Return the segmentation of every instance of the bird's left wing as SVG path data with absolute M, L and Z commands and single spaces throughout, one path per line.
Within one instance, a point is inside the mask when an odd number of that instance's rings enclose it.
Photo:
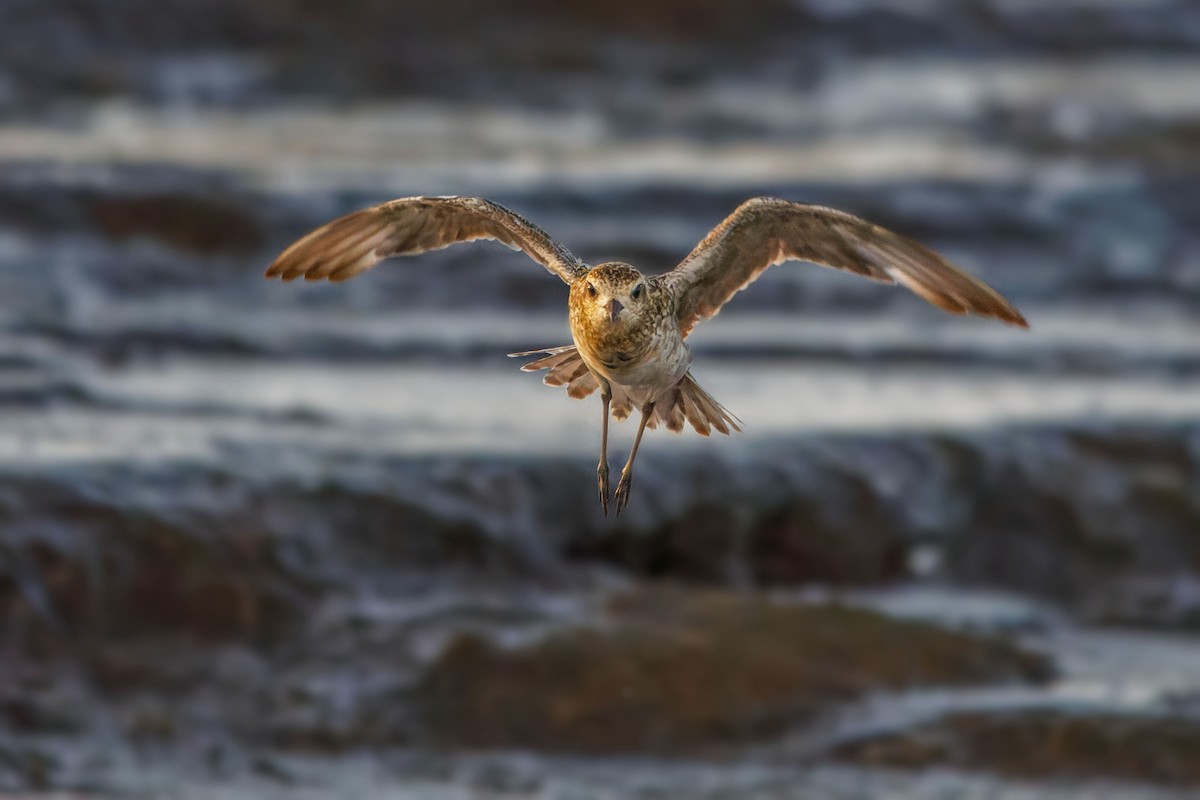
M 469 197 L 412 197 L 394 200 L 341 217 L 310 233 L 284 250 L 268 268 L 266 276 L 270 278 L 343 281 L 369 269 L 383 259 L 441 249 L 453 244 L 484 239 L 498 240 L 512 248 L 521 250 L 569 284 L 587 270 L 583 263 L 537 226 L 503 206 L 481 198 Z
M 976 313 L 1027 328 L 1023 316 L 998 292 L 916 242 L 841 211 L 774 198 L 757 198 L 747 201 L 719 225 L 676 268 L 659 279 L 675 295 L 680 328 L 685 337 L 698 321 L 714 316 L 731 297 L 751 283 L 768 267 L 789 260 L 802 260 L 858 274 L 878 281 L 902 284 L 932 304 L 955 314 Z

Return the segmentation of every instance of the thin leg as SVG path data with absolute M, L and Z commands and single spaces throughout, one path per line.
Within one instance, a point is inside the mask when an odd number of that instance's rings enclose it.
M 607 387 L 602 387 L 602 431 L 601 452 L 597 470 L 597 477 L 600 500 L 604 514 L 607 518 L 609 505 L 609 468 L 607 460 L 607 444 L 609 425 L 611 394 Z
M 632 469 L 641 440 L 648 421 L 654 409 L 654 403 L 648 403 L 642 407 L 639 428 L 628 459 L 622 471 L 615 496 L 617 516 L 628 505 L 631 482 Z

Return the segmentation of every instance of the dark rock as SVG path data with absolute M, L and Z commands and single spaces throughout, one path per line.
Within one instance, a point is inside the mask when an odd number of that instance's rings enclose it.
M 61 98 L 86 99 L 124 95 L 154 102 L 251 104 L 281 97 L 494 96 L 498 90 L 519 101 L 627 105 L 648 93 L 662 93 L 676 86 L 806 73 L 834 59 L 968 52 L 973 55 L 1103 53 L 1126 48 L 1190 54 L 1200 40 L 1200 16 L 1186 0 L 1142 6 L 1048 8 L 971 3 L 926 5 L 809 3 L 760 0 L 734 7 L 716 0 L 662 0 L 600 8 L 591 3 L 521 0 L 505 7 L 505 37 L 494 36 L 495 19 L 467 0 L 419 0 L 400 5 L 371 1 L 340 9 L 312 0 L 171 0 L 149 5 L 141 0 L 9 0 L 0 34 L 0 66 L 20 78 L 0 92 L 0 109 L 15 113 L 52 108 Z M 214 55 L 251 56 L 263 65 L 235 78 L 163 80 L 161 64 Z
M 455 639 L 432 667 L 417 692 L 433 740 L 452 747 L 521 748 L 587 753 L 671 753 L 694 752 L 769 738 L 837 703 L 874 690 L 925 685 L 956 685 L 1001 680 L 1037 680 L 1048 676 L 1046 660 L 1002 642 L 837 606 L 780 606 L 750 596 L 666 590 L 635 594 L 617 601 L 605 627 L 559 634 L 525 647 L 504 650 L 473 634 Z
M 833 753 L 834 758 L 877 767 L 916 769 L 931 767 L 980 770 L 1023 779 L 1084 780 L 1107 779 L 1184 786 L 1200 786 L 1200 762 L 1194 757 L 1200 746 L 1200 724 L 1196 720 L 1140 715 L 1113 715 L 1041 711 L 1001 713 L 960 713 L 911 730 L 886 734 L 841 745 Z
M 1097 618 L 1122 605 L 1123 586 L 1144 594 L 1136 585 L 1152 578 L 1164 584 L 1192 575 L 1200 562 L 1200 496 L 1195 492 L 1197 467 L 1185 433 L 1167 431 L 1159 434 L 1133 429 L 1120 432 L 1021 433 L 1005 457 L 989 459 L 974 480 L 974 501 L 959 523 L 959 534 L 946 537 L 948 570 L 960 580 L 997 584 L 1054 598 Z
M 777 444 L 737 461 L 650 458 L 640 475 L 644 502 L 618 521 L 604 520 L 594 505 L 594 467 L 579 459 L 407 459 L 385 464 L 347 459 L 339 471 L 346 479 L 315 483 L 250 469 L 235 475 L 184 466 L 151 472 L 135 468 L 7 477 L 0 489 L 0 517 L 8 526 L 0 569 L 0 609 L 6 633 L 46 642 L 81 636 L 189 635 L 213 641 L 286 639 L 316 599 L 349 583 L 374 585 L 433 570 L 465 571 L 494 578 L 561 582 L 572 564 L 607 563 L 638 577 L 726 585 L 872 584 L 907 577 L 913 548 L 935 549 L 942 555 L 938 577 L 1023 591 L 1058 601 L 1089 619 L 1191 624 L 1185 588 L 1200 568 L 1200 495 L 1195 491 L 1197 467 L 1187 428 L 1010 431 L 995 434 L 816 438 Z M 1171 596 L 1146 591 L 1154 584 L 1182 587 Z
M 92 217 L 104 233 L 117 240 L 139 237 L 154 239 L 175 248 L 202 255 L 210 255 L 223 252 L 243 253 L 255 251 L 263 245 L 264 237 L 257 222 L 250 213 L 229 203 L 197 196 L 175 195 L 124 196 L 115 194 L 93 197 L 89 209 Z
M 829 482 L 840 484 L 797 499 L 781 510 L 766 515 L 755 527 L 750 537 L 747 556 L 755 583 L 762 585 L 792 585 L 809 582 L 840 584 L 869 584 L 903 577 L 907 571 L 907 551 L 910 544 L 890 521 L 892 517 L 882 499 L 859 475 L 832 475 Z
M 744 571 L 744 559 L 739 547 L 741 521 L 735 511 L 723 505 L 700 502 L 655 529 L 648 531 L 620 527 L 567 541 L 566 552 L 569 557 L 579 560 L 600 560 L 613 563 L 640 576 L 703 583 L 726 583 L 736 580 L 739 573 Z
M 15 692 L 11 687 L 0 695 L 0 724 L 11 730 L 30 735 L 45 734 L 64 734 L 78 733 L 85 727 L 84 716 L 86 710 L 81 704 L 81 697 L 76 693 L 66 692 L 58 685 L 40 690 L 24 686 L 17 687 Z
M 483 495 L 506 496 L 503 484 L 531 479 L 519 470 L 496 469 L 494 492 L 485 488 L 479 469 L 471 486 L 457 484 L 458 469 L 439 480 L 420 462 L 399 469 L 414 489 L 390 495 L 370 487 L 262 484 L 184 467 L 183 474 L 121 474 L 120 470 L 65 476 L 8 476 L 0 487 L 0 521 L 8 526 L 0 551 L 0 630 L 34 653 L 48 655 L 65 650 L 88 653 L 98 680 L 118 693 L 145 680 L 165 679 L 169 671 L 135 647 L 122 646 L 148 637 L 162 641 L 245 642 L 262 647 L 286 641 L 303 629 L 306 615 L 322 597 L 352 584 L 365 586 L 435 569 L 472 569 L 483 575 L 531 575 L 544 567 L 548 553 L 493 529 L 488 512 L 463 502 L 438 502 L 465 493 L 485 502 Z M 570 503 L 560 492 L 555 502 Z
M 175 738 L 179 731 L 176 719 L 169 706 L 161 703 L 144 701 L 126 712 L 127 722 L 125 726 L 125 733 L 131 740 L 142 742 L 167 742 Z
M 0 789 L 20 790 L 24 789 L 43 790 L 50 788 L 54 782 L 56 774 L 61 767 L 60 760 L 47 749 L 34 746 L 15 745 L 11 747 L 0 742 Z
M 9 482 L 0 494 L 0 516 L 20 520 L 25 535 L 13 535 L 6 547 L 11 559 L 0 573 L 0 616 L 11 623 L 10 630 L 22 630 L 34 650 L 70 648 L 116 637 L 156 634 L 216 640 L 232 638 L 271 639 L 297 620 L 297 596 L 274 568 L 271 543 L 253 528 L 236 530 L 201 513 L 130 506 L 89 492 L 88 485 L 56 486 L 34 481 Z

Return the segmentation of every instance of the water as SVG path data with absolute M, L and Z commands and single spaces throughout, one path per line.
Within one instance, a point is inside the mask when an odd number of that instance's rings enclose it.
M 1200 528 L 1200 223 L 1195 200 L 1200 118 L 1200 16 L 1185 0 L 1084 0 L 1047 7 L 1022 0 L 796 2 L 682 13 L 667 0 L 598 17 L 565 3 L 505 32 L 450 3 L 333 17 L 271 3 L 175 2 L 151 8 L 126 0 L 0 11 L 0 193 L 0 691 L 27 672 L 68 722 L 31 732 L 4 716 L 0 759 L 29 745 L 52 755 L 46 779 L 0 772 L 0 787 L 136 796 L 650 797 L 1165 797 L 1167 789 L 1027 783 L 937 771 L 907 774 L 825 763 L 821 746 L 868 729 L 909 727 L 952 710 L 1028 706 L 1184 716 L 1197 689 L 1195 535 Z M 513 644 L 593 619 L 608 592 L 661 578 L 792 592 L 887 581 L 895 588 L 851 593 L 853 603 L 994 631 L 1051 654 L 1061 673 L 1050 685 L 882 694 L 723 762 L 436 753 L 421 747 L 401 693 L 456 631 L 475 628 Z M 395 196 L 447 193 L 488 195 L 526 215 L 591 263 L 619 257 L 654 272 L 668 269 L 743 199 L 765 193 L 844 208 L 929 243 L 1004 292 L 1030 319 L 1030 332 L 943 314 L 903 291 L 805 265 L 779 266 L 693 334 L 696 379 L 746 423 L 736 437 L 649 434 L 629 510 L 618 523 L 602 518 L 593 494 L 599 403 L 569 401 L 504 354 L 568 342 L 563 286 L 523 256 L 482 242 L 383 266 L 342 286 L 264 282 L 264 266 L 296 236 L 338 214 Z M 307 697 L 335 723 L 375 707 L 394 708 L 394 738 L 315 758 L 263 740 L 315 727 L 274 683 Z M 106 689 L 97 658 L 165 664 L 128 695 Z M 137 735 L 162 709 L 183 728 L 148 746 Z M 622 459 L 633 429 L 616 426 L 611 458 Z M 188 678 L 218 663 L 212 684 Z

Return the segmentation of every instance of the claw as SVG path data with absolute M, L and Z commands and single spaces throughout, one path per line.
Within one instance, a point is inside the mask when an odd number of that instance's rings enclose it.
M 617 517 L 627 506 L 629 501 L 629 497 L 631 486 L 631 472 L 622 471 L 621 477 L 618 483 L 615 495 L 616 511 Z
M 609 468 L 607 462 L 602 462 L 598 465 L 597 472 L 598 485 L 600 501 L 605 518 L 608 516 L 609 504 Z

